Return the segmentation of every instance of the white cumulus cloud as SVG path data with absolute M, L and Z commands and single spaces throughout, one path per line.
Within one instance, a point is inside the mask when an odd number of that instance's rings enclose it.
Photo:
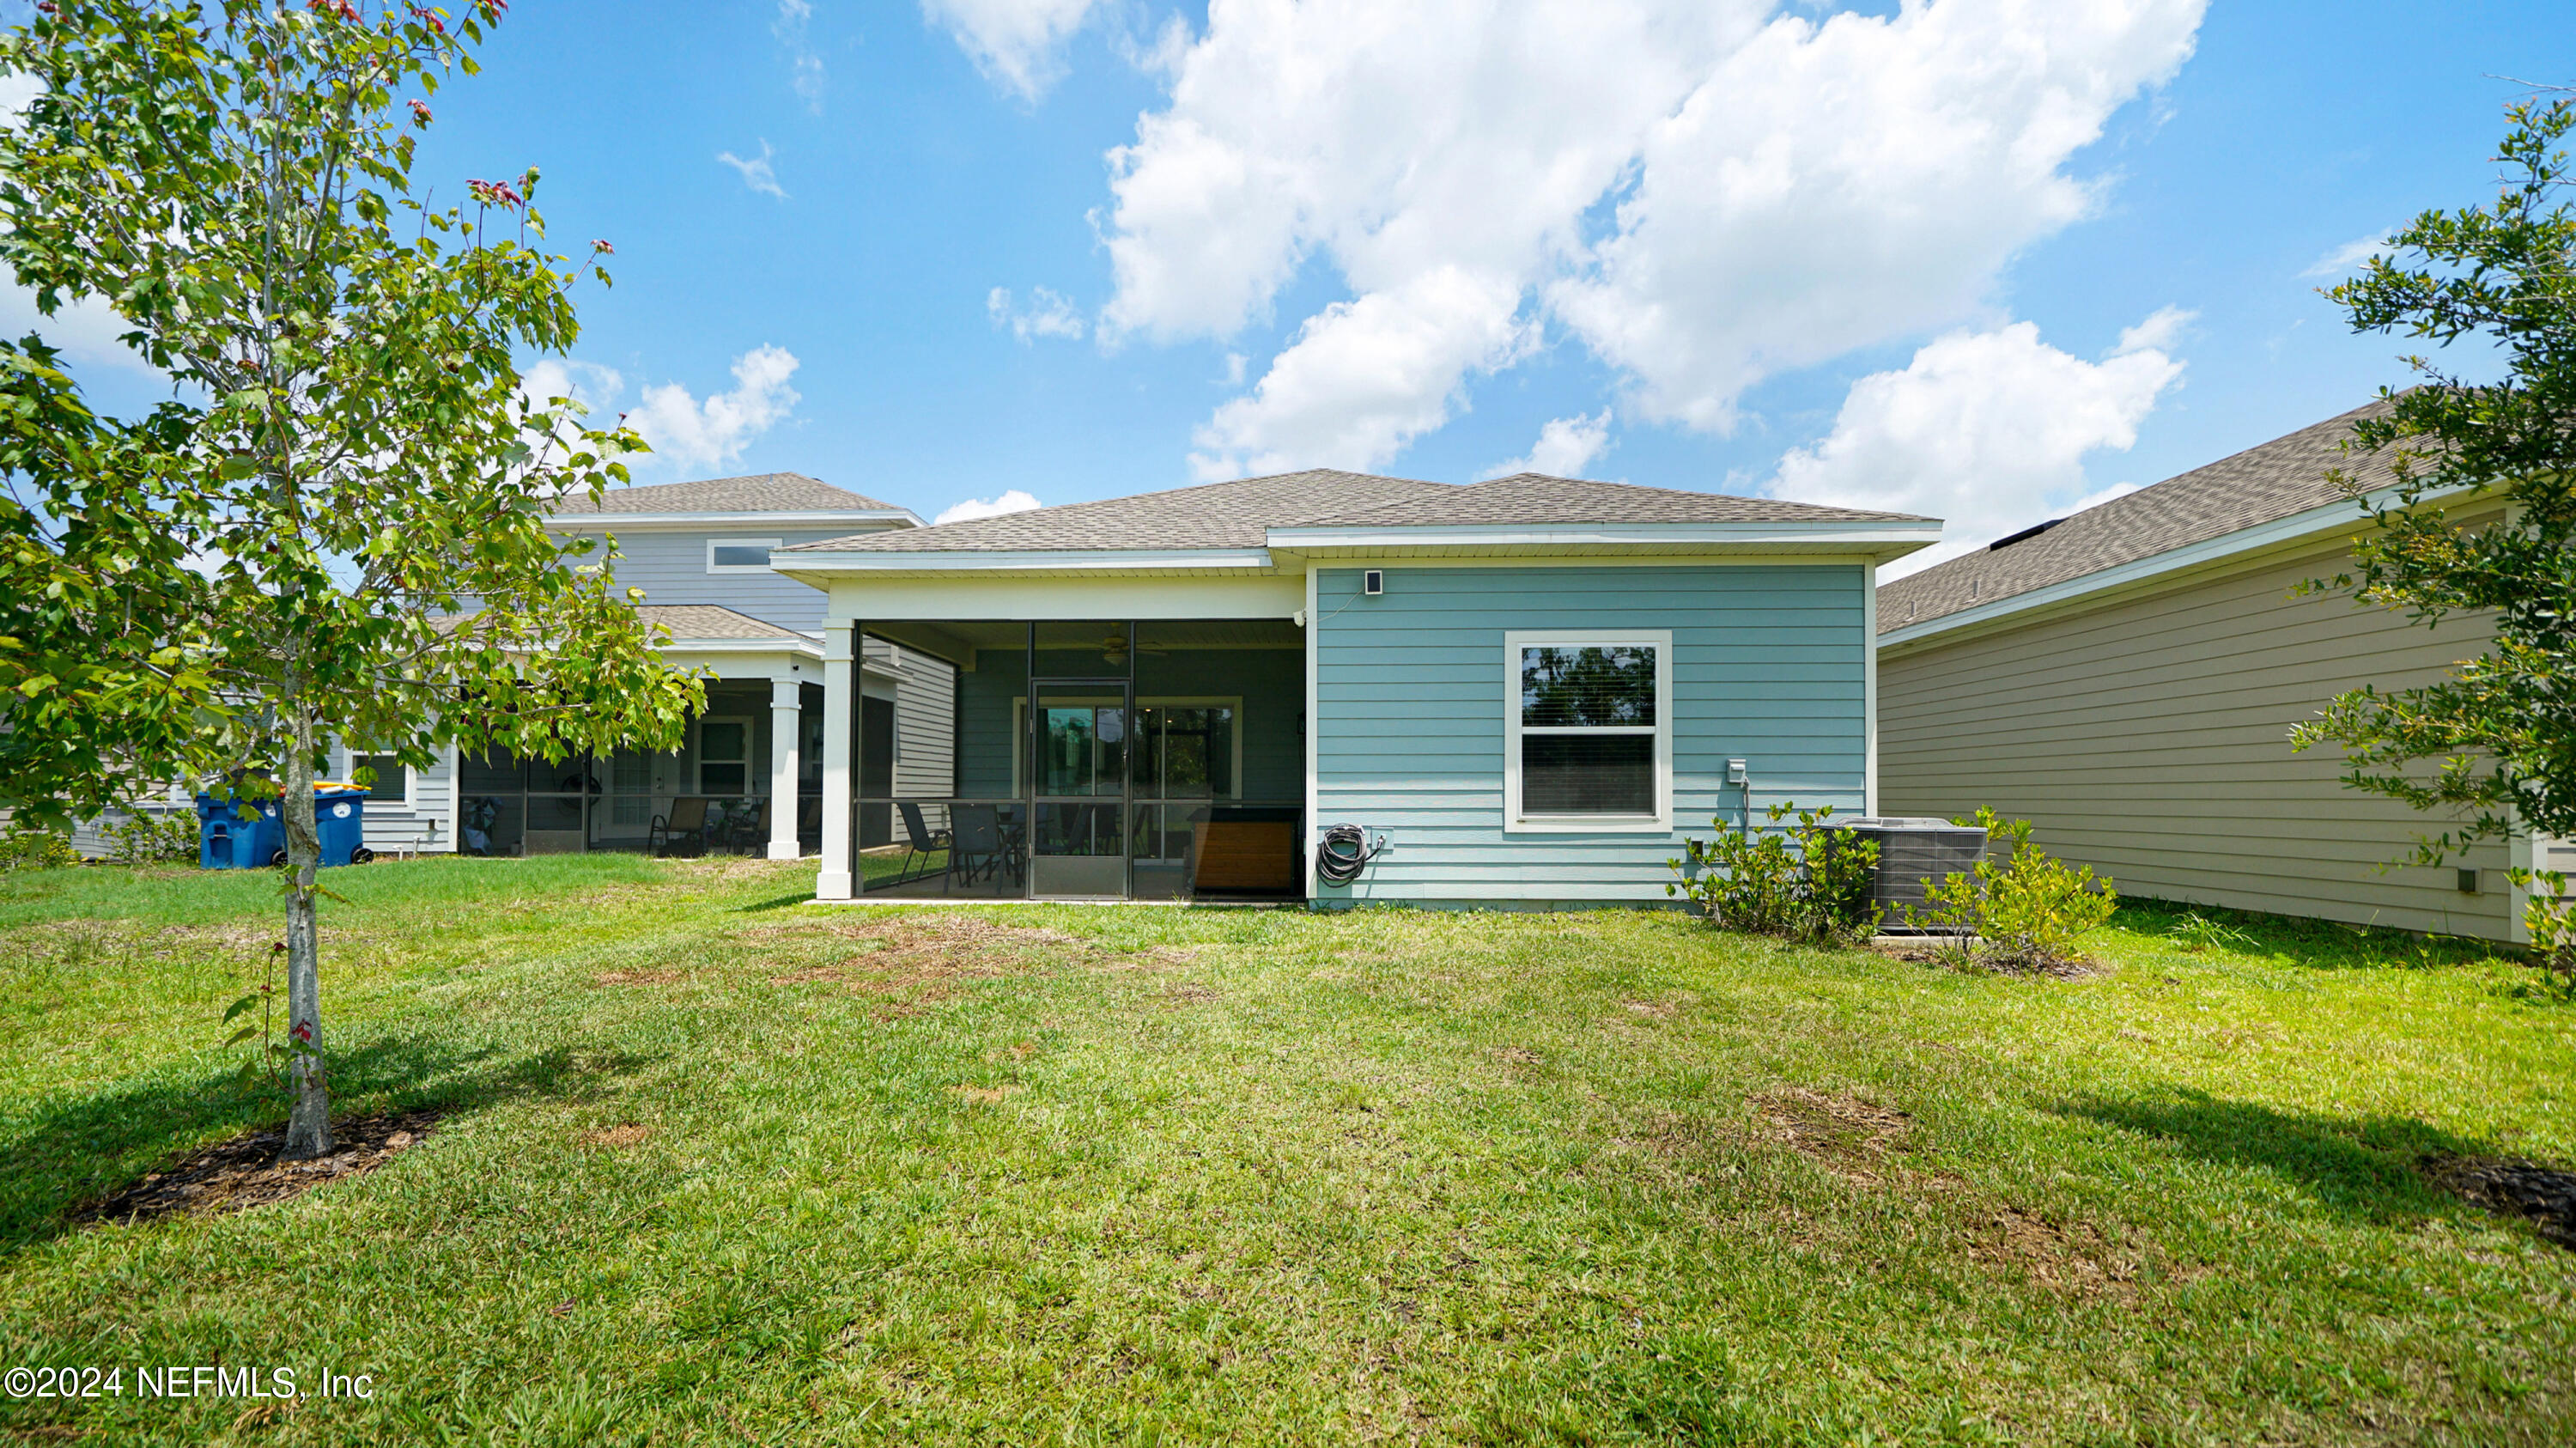
M 1608 446 L 1612 412 L 1606 407 L 1597 414 L 1553 419 L 1545 423 L 1529 455 L 1496 466 L 1482 475 L 1489 479 L 1529 472 L 1562 477 L 1579 477 Z
M 1330 306 L 1304 323 L 1296 339 L 1249 394 L 1225 402 L 1194 435 L 1193 471 L 1209 481 L 1320 465 L 1365 470 L 1381 467 L 1415 437 L 1442 425 L 1458 403 L 1461 380 L 1470 369 L 1491 370 L 1518 359 L 1532 338 L 1529 329 L 1515 318 L 1519 292 L 1505 280 L 1444 267 L 1401 286 Z
M 1540 324 L 1551 324 L 1617 369 L 1632 417 L 1724 430 L 1743 390 L 1764 377 L 1974 318 L 2012 255 L 2092 210 L 2098 189 L 2068 169 L 2117 109 L 2169 77 L 2190 54 L 2206 0 L 1909 0 L 1889 16 L 1783 14 L 1774 0 L 1303 0 L 1213 0 L 1202 35 L 1169 32 L 1167 103 L 1140 116 L 1134 141 L 1110 152 L 1110 203 L 1101 221 L 1115 288 L 1099 319 L 1104 341 L 1228 338 L 1264 321 L 1287 282 L 1318 261 L 1340 276 L 1350 296 L 1307 318 L 1250 391 L 1221 405 L 1199 434 L 1194 464 L 1205 474 L 1276 462 L 1369 465 L 1454 415 L 1470 378 L 1523 357 Z M 966 0 L 933 0 L 932 14 L 955 22 Z M 1055 7 L 994 4 L 1025 20 Z M 1358 343 L 1381 338 L 1393 355 L 1364 356 Z
M 800 398 L 788 382 L 801 363 L 790 351 L 774 345 L 763 345 L 741 355 L 732 364 L 733 389 L 698 399 L 679 383 L 646 386 L 626 421 L 662 456 L 691 468 L 713 468 L 731 463 L 759 435 L 786 418 Z
M 721 163 L 735 169 L 752 192 L 769 195 L 783 201 L 788 196 L 777 180 L 773 165 L 773 147 L 763 138 L 760 144 L 760 155 L 746 160 L 729 151 L 719 153 L 716 158 Z
M 944 27 L 992 83 L 1025 101 L 1035 101 L 1062 75 L 1062 45 L 1078 30 L 1095 7 L 1095 0 L 923 0 L 924 16 L 932 23 Z
M 1034 496 L 1024 490 L 1010 489 L 991 499 L 965 499 L 943 510 L 933 518 L 934 525 L 991 517 L 1036 509 L 1043 505 Z
M 657 459 L 679 469 L 702 470 L 730 464 L 757 437 L 788 416 L 800 398 L 788 383 L 800 361 L 784 348 L 766 344 L 740 355 L 731 366 L 734 388 L 699 399 L 678 382 L 646 386 L 624 419 L 654 450 L 646 465 Z M 589 411 L 591 426 L 608 426 L 626 390 L 626 380 L 616 369 L 575 359 L 548 358 L 528 367 L 522 375 L 520 393 L 538 405 L 557 397 L 568 398 Z
M 1024 344 L 1038 337 L 1077 339 L 1083 335 L 1086 323 L 1067 298 L 1045 287 L 1034 288 L 1026 308 L 1015 307 L 1012 293 L 1008 288 L 994 287 L 987 295 L 987 313 L 995 327 L 1009 330 Z
M 1811 447 L 1794 449 L 1783 458 L 1770 493 L 1797 501 L 1928 515 L 1945 519 L 1944 542 L 1898 563 L 1882 576 L 1895 577 L 1981 546 L 2005 533 L 2078 510 L 2131 489 L 2089 490 L 2082 460 L 2095 450 L 2127 450 L 2162 392 L 2180 377 L 2184 365 L 2157 346 L 2132 344 L 2155 331 L 2151 317 L 2100 362 L 2089 362 L 2044 343 L 2032 322 L 1948 333 L 1923 346 L 1905 369 L 1865 376 L 1851 387 L 1830 435 Z

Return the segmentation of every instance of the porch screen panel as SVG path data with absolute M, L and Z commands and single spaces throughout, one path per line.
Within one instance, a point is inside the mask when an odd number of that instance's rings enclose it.
M 1657 812 L 1655 754 L 1659 701 L 1656 696 L 1656 649 L 1648 645 L 1528 647 L 1520 650 L 1522 808 L 1531 815 L 1650 815 Z

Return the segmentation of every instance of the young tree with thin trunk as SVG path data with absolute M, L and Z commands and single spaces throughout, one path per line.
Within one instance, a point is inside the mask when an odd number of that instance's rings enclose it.
M 615 457 L 641 440 L 584 427 L 570 401 L 523 396 L 519 358 L 564 352 L 578 336 L 570 290 L 610 249 L 596 242 L 579 262 L 545 252 L 534 168 L 508 182 L 467 181 L 465 203 L 439 210 L 413 188 L 413 148 L 441 79 L 476 70 L 472 52 L 504 15 L 505 0 L 481 0 L 459 15 L 407 3 L 368 14 L 344 0 L 285 6 L 48 0 L 34 21 L 0 38 L 0 68 L 42 83 L 20 124 L 0 132 L 0 252 L 48 312 L 66 298 L 99 297 L 133 325 L 127 341 L 196 402 L 151 437 L 166 444 L 151 466 L 62 465 L 17 530 L 18 568 L 47 567 L 94 588 L 120 567 L 171 605 L 109 655 L 106 680 L 50 679 L 43 640 L 0 654 L 0 685 L 91 700 L 54 721 L 64 731 L 93 719 L 112 737 L 52 756 L 54 803 L 87 761 L 129 780 L 245 771 L 283 794 L 288 860 L 285 911 L 293 1100 L 285 1156 L 306 1158 L 332 1149 L 320 1009 L 315 777 L 333 739 L 429 765 L 446 745 L 546 756 L 621 746 L 675 748 L 701 686 L 665 665 L 631 601 L 542 526 L 554 498 L 625 477 Z M 82 520 L 146 518 L 164 526 L 168 545 L 140 554 L 71 546 Z M 114 730 L 118 690 L 164 706 L 142 726 Z M 49 777 L 30 772 L 12 790 L 42 796 Z

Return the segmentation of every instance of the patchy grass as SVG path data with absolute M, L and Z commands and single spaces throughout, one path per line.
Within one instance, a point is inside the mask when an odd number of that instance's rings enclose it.
M 124 1397 L 0 1403 L 0 1428 L 107 1443 L 1245 1442 L 2561 1443 L 2576 1435 L 2576 1255 L 2429 1183 L 2424 1157 L 2575 1159 L 2576 1011 L 2479 951 L 2241 921 L 2174 940 L 2178 912 L 2130 910 L 2087 943 L 2105 968 L 2084 980 L 2019 980 L 1724 937 L 1668 914 L 1480 915 L 1014 907 L 837 909 L 803 905 L 811 874 L 791 864 L 568 859 L 415 863 L 335 873 L 326 922 L 326 1020 L 345 1111 L 441 1111 L 436 1129 L 362 1174 L 251 1210 L 79 1228 L 76 1215 L 202 1147 L 279 1119 L 278 1102 L 235 1092 L 215 1015 L 259 971 L 275 901 L 258 878 L 88 870 L 0 878 L 0 1366 L 123 1366 Z M 136 1366 L 202 1363 L 374 1375 L 374 1399 L 137 1401 Z

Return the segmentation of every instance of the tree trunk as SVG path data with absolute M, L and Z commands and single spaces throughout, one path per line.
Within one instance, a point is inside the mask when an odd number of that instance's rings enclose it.
M 286 893 L 289 1038 L 293 1103 L 281 1160 L 301 1160 L 327 1155 L 333 1150 L 327 1082 L 318 1015 L 318 960 L 317 877 L 320 854 L 314 788 L 312 721 L 298 711 L 285 772 L 283 809 L 290 882 Z

